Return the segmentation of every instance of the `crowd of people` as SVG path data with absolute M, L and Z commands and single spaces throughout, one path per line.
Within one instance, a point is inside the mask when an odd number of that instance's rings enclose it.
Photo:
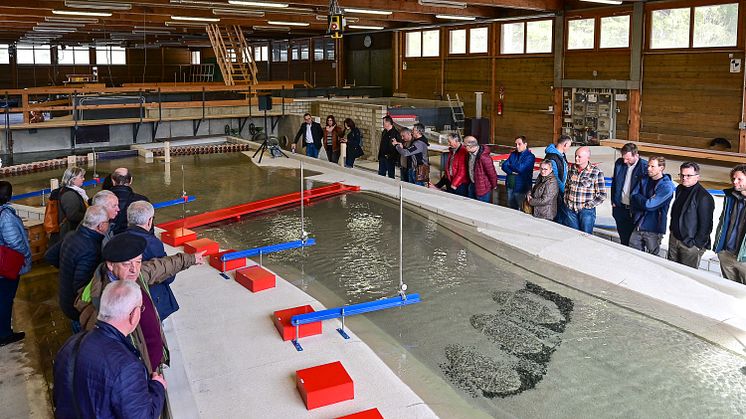
M 304 121 L 301 125 L 291 144 L 291 151 L 296 152 L 298 140 L 302 140 L 302 146 L 305 150 L 305 154 L 309 157 L 318 158 L 322 148 L 324 149 L 329 162 L 338 164 L 342 151 L 342 144 L 346 146 L 344 161 L 345 167 L 352 168 L 356 159 L 364 155 L 362 133 L 351 118 L 344 119 L 343 126 L 339 126 L 334 115 L 328 115 L 323 129 L 319 123 L 314 121 L 310 114 L 306 113 L 303 117 Z

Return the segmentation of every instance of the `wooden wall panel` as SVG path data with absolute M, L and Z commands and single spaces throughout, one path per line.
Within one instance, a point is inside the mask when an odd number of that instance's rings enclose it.
M 436 58 L 434 59 L 403 59 L 407 66 L 407 70 L 402 70 L 399 91 L 405 93 L 414 98 L 433 99 L 440 98 L 441 84 L 442 77 L 440 59 Z
M 709 53 L 688 53 L 657 55 L 648 55 L 644 57 L 641 123 L 641 141 L 660 143 L 691 147 L 707 148 L 713 138 L 722 137 L 731 141 L 737 152 L 738 138 L 738 124 L 741 112 L 743 73 L 729 73 L 729 53 L 707 52 Z M 743 53 L 737 53 L 734 57 L 743 59 Z
M 629 50 L 617 51 L 608 51 L 603 50 L 591 52 L 567 52 L 565 56 L 565 64 L 564 73 L 566 79 L 572 79 L 591 80 L 595 79 L 602 80 L 628 80 L 630 76 L 630 54 Z M 598 73 L 595 77 L 593 74 L 594 70 Z
M 449 59 L 445 61 L 445 73 L 444 92 L 454 97 L 456 92 L 464 103 L 464 109 L 467 117 L 474 117 L 476 113 L 476 96 L 474 92 L 479 91 L 484 91 L 482 109 L 482 116 L 488 118 L 492 109 L 490 92 L 491 88 L 490 82 L 491 78 L 491 58 L 481 57 L 479 58 L 471 58 Z

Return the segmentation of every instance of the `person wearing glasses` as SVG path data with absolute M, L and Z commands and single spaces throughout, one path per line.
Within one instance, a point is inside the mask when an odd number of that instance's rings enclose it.
M 107 286 L 117 281 L 130 281 L 139 284 L 145 308 L 140 323 L 132 334 L 133 343 L 141 354 L 149 373 L 159 370 L 162 364 L 168 365 L 168 350 L 160 319 L 149 290 L 150 286 L 162 282 L 193 265 L 204 263 L 203 252 L 192 254 L 178 253 L 174 255 L 144 261 L 142 256 L 148 244 L 144 238 L 128 233 L 122 233 L 113 237 L 103 248 L 102 255 L 104 262 L 97 268 L 91 281 L 79 291 L 74 305 L 80 313 L 80 322 L 85 330 L 93 330 L 99 312 L 102 292 Z
M 475 137 L 467 135 L 464 139 L 464 145 L 468 153 L 467 158 L 467 171 L 470 182 L 468 189 L 468 196 L 479 201 L 490 203 L 491 201 L 492 190 L 497 189 L 497 173 L 490 155 L 490 148 L 486 145 L 480 145 Z
M 549 160 L 543 160 L 540 164 L 540 173 L 534 186 L 532 191 L 528 194 L 526 198 L 530 206 L 533 207 L 533 216 L 537 218 L 549 220 L 554 220 L 558 209 L 558 204 L 557 197 L 559 193 L 559 188 L 557 180 L 552 171 L 552 162 Z
M 716 234 L 714 251 L 718 254 L 721 270 L 723 277 L 746 285 L 746 249 L 744 245 L 746 232 L 746 164 L 739 164 L 729 172 L 733 187 L 724 190 L 725 199 Z
M 629 247 L 655 255 L 659 255 L 661 241 L 666 231 L 669 208 L 675 188 L 670 176 L 664 173 L 665 167 L 665 158 L 660 156 L 650 158 L 647 167 L 648 176 L 641 181 L 631 193 L 631 203 L 634 226 L 634 230 L 630 236 Z
M 292 153 L 296 151 L 296 145 L 299 139 L 303 137 L 303 145 L 306 149 L 306 156 L 310 157 L 317 158 L 322 145 L 323 130 L 320 124 L 314 121 L 310 113 L 306 113 L 303 117 L 304 121 L 301 125 L 297 133 L 291 146 Z
M 670 230 L 667 259 L 697 269 L 703 254 L 711 246 L 710 237 L 713 227 L 714 199 L 706 189 L 699 183 L 700 177 L 700 169 L 698 164 L 694 162 L 684 162 L 680 167 L 679 174 L 680 184 L 676 187 L 675 195 L 670 214 Z
M 77 334 L 69 338 L 56 355 L 54 365 L 54 388 L 55 416 L 59 418 L 82 418 L 105 417 L 136 418 L 158 418 L 163 410 L 167 383 L 162 374 L 155 372 L 148 374 L 136 348 L 128 336 L 136 330 L 147 310 L 139 288 L 134 282 L 118 281 L 105 288 L 101 296 L 99 311 L 95 328 L 89 332 Z

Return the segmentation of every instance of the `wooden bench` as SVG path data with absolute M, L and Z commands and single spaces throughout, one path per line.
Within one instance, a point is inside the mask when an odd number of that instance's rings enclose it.
M 635 144 L 641 153 L 666 155 L 680 157 L 689 158 L 697 160 L 704 160 L 712 162 L 733 163 L 746 163 L 746 154 L 732 152 L 692 148 L 662 144 L 658 144 L 642 142 L 629 141 L 617 139 L 609 139 L 600 141 L 602 146 L 607 146 L 617 149 L 621 149 L 623 145 L 630 142 Z

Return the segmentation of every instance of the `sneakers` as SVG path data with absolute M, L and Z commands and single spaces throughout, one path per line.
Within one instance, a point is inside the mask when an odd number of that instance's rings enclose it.
M 25 337 L 25 332 L 14 332 L 8 336 L 2 339 L 0 339 L 0 347 L 20 341 L 24 339 Z

